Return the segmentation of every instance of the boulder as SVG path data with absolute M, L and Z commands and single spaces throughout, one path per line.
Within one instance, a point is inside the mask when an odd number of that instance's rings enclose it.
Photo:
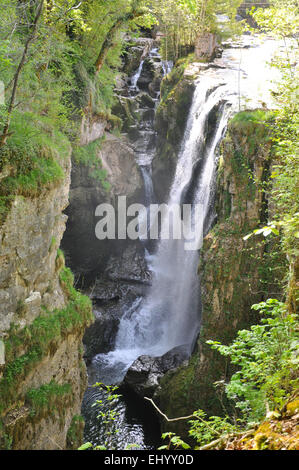
M 189 358 L 189 345 L 182 345 L 172 349 L 160 357 L 154 357 L 143 355 L 136 359 L 129 369 L 124 379 L 123 384 L 128 387 L 133 389 L 138 395 L 152 397 L 159 386 L 159 380 L 167 371 L 176 369 L 184 361 Z

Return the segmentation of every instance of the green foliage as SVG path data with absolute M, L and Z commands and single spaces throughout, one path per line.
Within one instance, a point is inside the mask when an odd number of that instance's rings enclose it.
M 283 41 L 283 46 L 272 62 L 273 67 L 278 67 L 282 75 L 280 86 L 275 92 L 275 96 L 278 108 L 275 114 L 275 124 L 272 129 L 273 151 L 276 160 L 271 177 L 273 181 L 272 199 L 275 203 L 275 223 L 282 227 L 282 245 L 290 260 L 294 260 L 299 255 L 299 190 L 298 131 L 299 127 L 298 90 L 298 76 L 297 72 L 298 54 L 298 3 L 293 0 L 271 0 L 271 8 L 263 9 L 257 9 L 253 14 L 254 19 L 262 30 Z
M 49 412 L 54 414 L 57 409 L 57 405 L 61 398 L 65 406 L 65 401 L 66 397 L 72 398 L 72 392 L 71 385 L 67 383 L 62 385 L 59 384 L 52 380 L 49 384 L 45 384 L 38 388 L 30 389 L 26 394 L 26 402 L 30 407 L 30 415 L 33 417 L 41 414 L 45 415 L 49 415 Z
M 98 181 L 100 181 L 105 191 L 110 191 L 110 183 L 106 179 L 107 175 L 107 171 L 102 168 L 102 163 L 98 152 L 101 146 L 101 143 L 105 140 L 105 136 L 92 142 L 86 145 L 74 147 L 73 154 L 74 161 L 78 164 L 81 164 L 90 168 L 89 175 Z
M 266 404 L 273 409 L 281 406 L 298 383 L 296 379 L 296 371 L 298 371 L 298 359 L 297 355 L 299 340 L 295 315 L 287 313 L 284 304 L 274 299 L 270 299 L 252 307 L 266 317 L 261 319 L 261 324 L 252 326 L 249 330 L 239 331 L 236 339 L 231 345 L 226 346 L 214 341 L 208 341 L 212 348 L 217 350 L 221 354 L 230 358 L 231 362 L 237 366 L 238 370 L 232 377 L 230 381 L 226 386 L 226 391 L 229 398 L 234 400 L 238 409 L 242 411 L 242 418 L 246 421 L 258 421 L 265 415 Z
M 49 118 L 43 117 L 31 112 L 23 112 L 15 111 L 12 117 L 11 124 L 11 135 L 8 139 L 7 143 L 4 147 L 0 148 L 0 169 L 2 170 L 5 165 L 12 165 L 18 174 L 25 174 L 34 170 L 35 166 L 36 159 L 47 159 L 52 160 L 60 158 L 62 159 L 68 157 L 70 150 L 70 145 L 68 140 L 58 129 L 56 123 L 51 121 Z
M 190 446 L 174 433 L 170 432 L 167 432 L 162 434 L 162 439 L 167 439 L 169 440 L 168 445 L 166 445 L 160 446 L 158 450 L 176 450 L 181 448 L 182 449 L 190 449 Z
M 242 111 L 238 113 L 235 114 L 231 121 L 232 125 L 237 124 L 238 126 L 242 125 L 247 126 L 245 125 L 256 124 L 260 124 L 264 125 L 268 122 L 273 122 L 273 118 L 276 114 L 272 111 L 261 109 L 257 109 L 253 111 Z
M 189 435 L 196 441 L 198 445 L 202 446 L 221 436 L 230 434 L 234 432 L 239 428 L 235 425 L 230 422 L 228 417 L 224 417 L 215 416 L 207 417 L 206 413 L 202 410 L 198 410 L 194 412 L 194 419 L 189 421 L 190 424 Z
M 100 149 L 101 145 L 101 144 L 104 140 L 104 138 L 103 138 L 93 141 L 87 145 L 74 147 L 73 152 L 73 156 L 74 160 L 76 163 L 91 167 L 95 166 L 99 163 L 98 150 Z
M 287 313 L 285 304 L 275 299 L 268 299 L 267 301 L 252 305 L 252 309 L 259 312 L 262 316 L 261 323 L 253 326 L 248 330 L 239 331 L 235 340 L 228 346 L 216 341 L 206 341 L 210 346 L 224 356 L 229 358 L 234 365 L 236 371 L 226 385 L 222 380 L 214 385 L 223 388 L 228 398 L 233 401 L 238 412 L 237 416 L 209 416 L 202 410 L 195 411 L 190 421 L 189 435 L 196 443 L 196 450 L 214 441 L 220 444 L 230 436 L 244 435 L 247 429 L 259 423 L 265 416 L 278 417 L 278 412 L 293 395 L 299 384 L 298 377 L 298 358 L 299 344 L 298 319 L 296 315 Z M 170 432 L 162 435 L 163 439 L 168 438 L 170 443 L 161 447 L 160 450 L 183 447 L 183 441 L 177 436 Z
M 37 196 L 42 190 L 52 188 L 63 180 L 64 176 L 64 172 L 60 164 L 70 153 L 70 145 L 68 140 L 48 118 L 38 116 L 30 112 L 23 112 L 15 111 L 12 117 L 11 124 L 11 135 L 8 139 L 6 145 L 0 148 L 0 171 L 6 170 L 4 176 L 0 181 L 0 224 L 4 221 L 8 211 L 14 195 L 20 195 L 32 197 Z
M 0 170 L 6 165 L 10 165 L 14 171 L 12 178 L 3 182 L 5 188 L 0 196 L 7 196 L 13 192 L 28 196 L 37 193 L 41 186 L 48 187 L 50 183 L 63 177 L 52 155 L 53 147 L 57 151 L 61 150 L 58 145 L 62 142 L 60 132 L 76 141 L 79 123 L 83 114 L 109 114 L 114 101 L 114 85 L 122 63 L 121 58 L 124 51 L 125 32 L 136 30 L 140 27 L 150 27 L 155 21 L 145 0 L 118 0 L 114 1 L 92 0 L 75 4 L 70 0 L 59 0 L 55 2 L 24 1 L 21 8 L 17 0 L 0 0 L 1 11 L 5 12 L 0 19 L 0 74 L 5 86 L 5 97 L 6 105 L 0 105 L 0 133 L 9 137 L 7 142 L 1 143 Z M 95 65 L 97 57 L 108 40 L 108 48 L 103 65 L 97 74 Z M 103 182 L 104 188 L 109 190 L 103 171 L 94 171 L 93 176 Z M 7 213 L 7 202 L 3 198 L 0 202 L 0 215 L 3 219 Z M 43 2 L 43 8 L 33 36 L 33 20 Z M 119 126 L 119 122 L 114 119 L 114 125 Z
M 299 175 L 298 149 L 297 148 L 299 123 L 298 118 L 298 98 L 296 102 L 291 101 L 293 97 L 291 92 L 284 108 L 278 112 L 277 121 L 277 125 L 274 136 L 274 150 L 277 162 L 273 167 L 272 180 L 273 178 L 273 197 L 277 208 L 275 217 L 276 221 L 282 226 L 283 232 L 283 237 L 282 241 L 285 251 L 290 255 L 296 257 L 299 253 L 299 247 L 298 243 L 299 233 L 299 191 L 298 187 Z M 286 84 L 286 90 L 288 89 Z
M 277 230 L 276 225 L 275 223 L 268 223 L 268 225 L 260 229 L 256 229 L 252 232 L 246 235 L 246 236 L 242 239 L 246 241 L 248 239 L 253 235 L 258 235 L 263 234 L 264 237 L 266 237 L 270 235 L 270 234 L 279 235 L 279 231 Z
M 0 449 L 3 450 L 11 450 L 12 448 L 13 439 L 12 438 L 9 434 L 5 432 L 5 428 L 2 420 L 0 420 Z
M 191 63 L 194 58 L 193 54 L 191 54 L 185 58 L 181 58 L 176 62 L 175 66 L 168 75 L 164 77 L 162 81 L 161 88 L 161 100 L 159 106 L 163 106 L 164 103 L 173 91 L 175 87 L 180 81 L 183 77 L 186 67 Z
M 252 16 L 264 33 L 274 35 L 279 39 L 289 38 L 291 37 L 295 38 L 299 31 L 298 24 L 298 4 L 296 0 L 271 0 L 271 8 L 261 9 L 252 8 Z
M 68 430 L 67 435 L 67 449 L 75 450 L 79 447 L 78 446 L 82 440 L 83 433 L 84 429 L 84 420 L 82 416 L 80 415 L 74 415 L 72 419 L 71 424 Z
M 118 389 L 118 387 L 113 385 L 106 385 L 102 383 L 97 383 L 92 386 L 97 387 L 101 389 L 104 393 L 103 399 L 97 399 L 92 406 L 99 408 L 99 413 L 96 418 L 101 419 L 101 424 L 103 425 L 105 438 L 106 440 L 104 445 L 93 446 L 93 444 L 89 442 L 83 444 L 78 450 L 86 450 L 90 449 L 95 450 L 113 450 L 111 438 L 114 435 L 118 433 L 118 429 L 115 428 L 115 421 L 119 413 L 115 407 L 116 404 L 121 395 L 115 393 Z M 102 411 L 102 409 L 105 405 L 106 410 Z

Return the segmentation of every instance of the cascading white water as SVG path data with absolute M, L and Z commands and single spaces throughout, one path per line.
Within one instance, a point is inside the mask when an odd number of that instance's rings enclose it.
M 144 61 L 145 60 L 142 60 L 137 70 L 133 76 L 131 78 L 131 88 L 134 90 L 138 90 L 137 84 L 139 79 L 142 72 Z
M 163 75 L 165 76 L 170 73 L 173 67 L 173 61 L 163 61 L 162 63 L 163 71 Z
M 148 295 L 143 299 L 139 299 L 121 318 L 114 351 L 96 356 L 95 361 L 102 364 L 102 374 L 112 383 L 111 374 L 115 380 L 116 375 L 121 380 L 129 366 L 141 355 L 159 356 L 177 346 L 188 345 L 190 354 L 199 330 L 199 302 L 200 296 L 197 272 L 198 251 L 185 251 L 185 239 L 160 240 L 157 252 L 150 258 L 153 281 Z M 209 76 L 200 80 L 195 91 L 178 160 L 175 174 L 169 196 L 168 205 L 180 203 L 187 187 L 194 186 L 192 203 L 200 202 L 203 207 L 203 218 L 207 219 L 215 169 L 215 151 L 221 139 L 228 118 L 227 105 L 231 95 L 226 86 Z M 206 141 L 207 124 L 210 115 L 215 109 L 219 111 L 220 117 L 213 127 L 213 134 L 209 144 Z M 197 182 L 193 180 L 194 169 L 199 162 L 203 166 Z
M 147 297 L 139 309 L 130 316 L 130 325 L 127 324 L 128 318 L 126 314 L 121 322 L 116 342 L 116 349 L 131 349 L 133 355 L 147 354 L 158 356 L 179 345 L 187 344 L 191 347 L 199 329 L 198 306 L 199 295 L 197 271 L 198 255 L 197 251 L 185 251 L 184 240 L 160 240 L 158 249 L 152 261 L 152 269 L 154 276 L 152 287 Z M 194 167 L 200 157 L 205 160 L 195 195 L 195 200 L 203 205 L 203 219 L 208 215 L 212 181 L 215 169 L 215 150 L 221 138 L 229 114 L 223 110 L 220 122 L 216 129 L 210 148 L 205 150 L 205 133 L 207 120 L 211 110 L 229 96 L 226 86 L 220 86 L 207 97 L 208 92 L 211 88 L 211 79 L 201 80 L 196 89 L 188 120 L 174 179 L 172 185 L 168 205 L 170 206 L 181 201 L 181 197 L 185 188 L 191 181 Z
M 154 192 L 153 183 L 151 175 L 151 167 L 149 166 L 140 166 L 140 168 L 143 178 L 144 182 L 145 198 L 145 203 L 147 208 L 149 204 L 153 203 L 154 197 Z

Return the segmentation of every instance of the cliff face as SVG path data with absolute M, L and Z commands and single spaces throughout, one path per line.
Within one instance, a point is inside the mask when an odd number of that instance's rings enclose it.
M 64 304 L 64 298 L 58 282 L 55 262 L 59 245 L 65 228 L 66 216 L 62 213 L 68 203 L 68 195 L 70 179 L 70 159 L 63 161 L 65 174 L 63 183 L 49 191 L 45 191 L 37 198 L 25 198 L 19 195 L 15 198 L 5 222 L 0 229 L 1 251 L 0 263 L 1 267 L 0 318 L 0 330 L 5 331 L 9 330 L 11 323 L 22 326 L 31 322 L 39 315 L 41 305 L 59 307 Z M 23 311 L 19 318 L 14 314 L 20 307 Z
M 227 360 L 214 351 L 206 344 L 206 340 L 215 340 L 227 345 L 234 339 L 238 330 L 245 328 L 258 321 L 250 306 L 272 295 L 278 298 L 281 291 L 280 281 L 284 271 L 284 260 L 273 242 L 269 242 L 255 236 L 244 242 L 243 237 L 265 221 L 270 208 L 267 198 L 267 179 L 271 163 L 270 156 L 271 144 L 265 122 L 266 114 L 259 111 L 238 113 L 230 123 L 227 134 L 222 144 L 218 173 L 216 205 L 218 219 L 216 224 L 206 237 L 200 254 L 199 273 L 201 280 L 202 301 L 201 328 L 200 336 L 194 352 L 188 364 L 183 366 L 177 372 L 169 372 L 161 381 L 162 389 L 159 395 L 160 408 L 170 417 L 184 416 L 199 408 L 204 410 L 209 414 L 223 413 L 221 401 L 214 385 L 216 381 L 228 380 L 233 370 Z M 175 424 L 175 431 L 182 433 L 186 432 L 185 424 Z M 271 268 L 274 263 L 282 270 L 277 270 L 275 276 Z
M 82 427 L 81 419 L 75 416 L 80 414 L 81 402 L 86 383 L 86 370 L 82 358 L 81 343 L 85 328 L 91 321 L 91 302 L 73 289 L 71 273 L 65 268 L 63 255 L 58 249 L 65 228 L 66 216 L 62 213 L 68 203 L 71 164 L 69 151 L 69 157 L 57 160 L 64 173 L 64 178 L 48 189 L 42 190 L 38 196 L 32 197 L 15 196 L 4 222 L 0 229 L 0 338 L 5 347 L 5 361 L 0 367 L 0 444 L 2 448 L 23 449 L 64 449 L 67 444 L 67 434 L 70 427 L 72 432 L 72 439 Z

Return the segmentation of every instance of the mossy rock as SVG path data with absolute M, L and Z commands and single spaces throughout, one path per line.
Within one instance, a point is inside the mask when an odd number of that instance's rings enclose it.
M 83 439 L 84 425 L 84 421 L 83 417 L 79 415 L 75 415 L 72 419 L 72 421 L 67 433 L 67 441 L 66 445 L 68 450 L 77 450 L 80 446 L 82 443 Z

